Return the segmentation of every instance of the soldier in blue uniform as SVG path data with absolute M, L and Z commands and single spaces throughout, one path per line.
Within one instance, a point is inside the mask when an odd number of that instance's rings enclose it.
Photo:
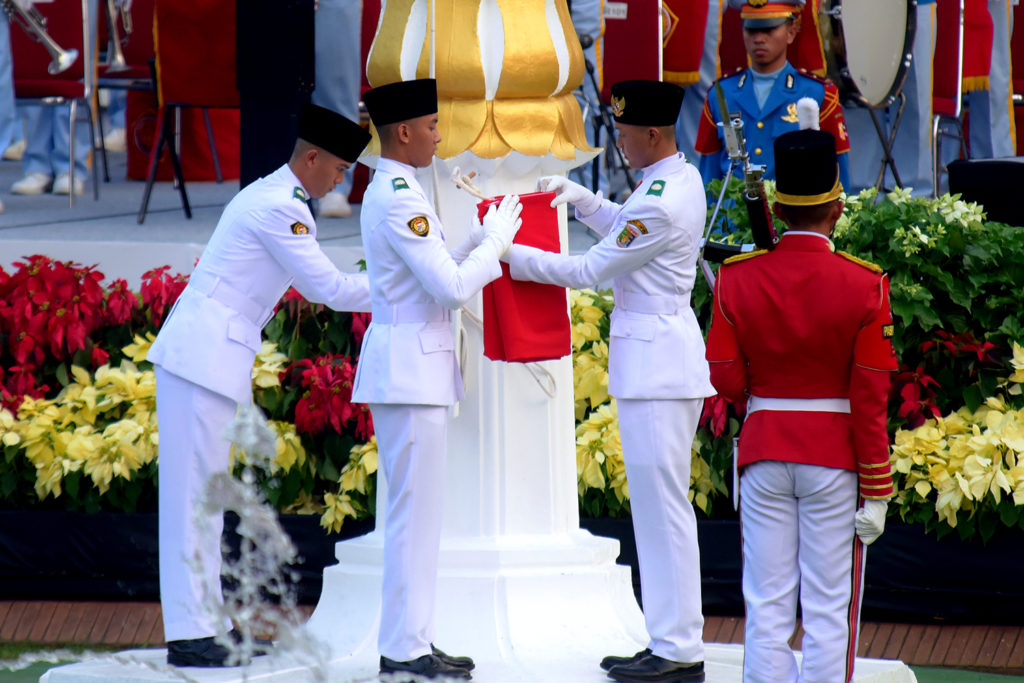
M 765 165 L 765 178 L 774 179 L 773 141 L 782 134 L 799 129 L 796 102 L 803 97 L 809 97 L 818 102 L 820 129 L 831 133 L 835 139 L 842 184 L 848 186 L 848 162 L 849 140 L 836 86 L 827 80 L 795 69 L 787 60 L 786 51 L 798 33 L 796 22 L 805 0 L 782 0 L 774 2 L 763 0 L 729 0 L 731 5 L 741 10 L 745 46 L 751 61 L 751 67 L 719 79 L 731 112 L 741 112 L 747 149 L 752 164 Z M 713 87 L 706 97 L 694 150 L 701 155 L 700 168 L 704 183 L 723 177 L 728 171 L 729 161 L 719 124 L 723 120 Z M 733 172 L 740 178 L 743 170 L 737 167 Z

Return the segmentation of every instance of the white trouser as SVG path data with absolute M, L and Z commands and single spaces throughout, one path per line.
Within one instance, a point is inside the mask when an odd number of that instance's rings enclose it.
M 371 404 L 370 408 L 378 441 L 379 461 L 387 486 L 381 621 L 379 633 L 379 654 L 394 660 L 407 661 L 430 653 L 434 634 L 434 614 L 445 479 L 447 406 Z
M 783 683 L 841 683 L 852 679 L 862 591 L 864 547 L 854 535 L 854 518 L 858 502 L 857 477 L 853 471 L 774 461 L 760 461 L 744 467 L 741 479 L 740 511 L 742 526 L 743 572 L 742 584 L 746 608 L 744 682 Z M 794 632 L 798 591 L 803 621 L 803 665 L 800 674 L 788 641 Z
M 703 403 L 702 399 L 654 400 L 618 399 L 618 419 L 631 503 L 632 515 L 639 565 L 645 622 L 651 640 L 648 646 L 656 655 L 678 662 L 698 662 L 704 659 L 699 553 L 695 515 L 687 496 L 690 480 L 691 446 Z
M 1011 57 L 1011 39 L 1013 28 L 1013 7 L 1010 0 L 988 0 L 988 9 L 994 25 L 993 44 L 991 54 L 988 89 L 969 92 L 968 103 L 970 115 L 970 150 L 972 158 L 1002 158 L 1015 156 L 1015 121 L 1014 116 Z
M 221 435 L 224 428 L 236 415 L 235 401 L 173 375 L 157 366 L 155 370 L 157 407 L 160 430 L 159 457 L 159 562 L 161 601 L 166 641 L 208 637 L 224 633 L 231 628 L 230 620 L 220 623 L 213 613 L 216 606 L 224 603 L 220 585 L 222 512 L 207 518 L 207 531 L 201 534 L 194 516 L 208 478 L 214 473 L 228 470 L 230 444 Z M 189 557 L 201 558 L 203 571 L 197 574 L 189 565 Z

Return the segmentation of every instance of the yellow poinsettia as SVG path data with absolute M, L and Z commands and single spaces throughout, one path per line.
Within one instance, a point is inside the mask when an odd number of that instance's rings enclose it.
M 148 332 L 143 336 L 136 333 L 131 344 L 122 347 L 121 351 L 135 363 L 140 363 L 146 360 L 148 352 L 156 337 L 152 332 Z
M 327 493 L 324 497 L 324 510 L 321 516 L 320 525 L 329 532 L 336 533 L 341 529 L 345 519 L 357 517 L 357 513 L 352 503 L 351 497 L 346 493 L 335 494 Z
M 375 434 L 367 443 L 354 446 L 350 451 L 349 460 L 342 470 L 340 479 L 341 491 L 348 492 L 367 493 L 367 485 L 369 478 L 377 472 L 378 464 L 378 448 Z
M 264 340 L 260 352 L 255 359 L 252 375 L 253 383 L 255 387 L 263 389 L 280 386 L 279 376 L 289 363 L 289 357 L 283 353 L 279 352 L 275 343 Z
M 13 414 L 6 409 L 0 408 L 0 445 L 7 446 L 18 446 L 21 442 L 21 436 L 18 430 L 18 423 Z
M 573 349 L 577 351 L 589 342 L 595 342 L 601 339 L 599 323 L 606 316 L 605 311 L 598 307 L 595 303 L 601 296 L 590 289 L 578 290 L 570 290 L 570 310 L 571 340 Z

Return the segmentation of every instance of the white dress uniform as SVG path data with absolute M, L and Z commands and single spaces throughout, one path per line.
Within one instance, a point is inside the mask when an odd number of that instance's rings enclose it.
M 235 414 L 237 404 L 250 402 L 253 360 L 261 347 L 261 332 L 285 291 L 292 285 L 306 298 L 338 310 L 370 311 L 369 287 L 366 275 L 341 273 L 319 248 L 305 188 L 287 164 L 248 186 L 229 202 L 188 283 L 161 329 L 147 357 L 156 366 L 158 415 L 160 424 L 159 499 L 160 582 L 165 635 L 167 641 L 209 637 L 225 632 L 231 625 L 218 623 L 204 606 L 221 599 L 220 583 L 222 521 L 219 513 L 209 519 L 208 531 L 200 532 L 193 516 L 209 475 L 228 468 L 229 444 L 221 432 Z M 195 553 L 204 561 L 201 576 L 190 568 L 188 561 Z
M 499 256 L 502 250 L 498 240 L 487 235 L 475 249 L 468 244 L 450 254 L 446 248 L 441 223 L 416 178 L 413 167 L 382 157 L 362 201 L 361 228 L 369 278 L 373 317 L 364 338 L 353 391 L 353 401 L 370 404 L 387 488 L 382 611 L 379 637 L 379 654 L 393 660 L 406 662 L 431 653 L 446 450 L 447 408 L 463 396 L 463 387 L 455 355 L 449 310 L 461 307 L 485 285 L 501 275 Z
M 605 200 L 594 214 L 576 217 L 605 237 L 583 255 L 565 256 L 515 244 L 509 251 L 510 272 L 514 278 L 573 287 L 591 287 L 612 278 L 616 306 L 611 317 L 609 364 L 609 393 L 617 398 L 621 439 L 630 490 L 646 624 L 653 654 L 677 662 L 703 662 L 700 571 L 695 516 L 688 500 L 691 448 L 704 397 L 714 395 L 704 354 L 704 340 L 690 304 L 706 210 L 704 191 L 699 172 L 678 153 L 642 169 L 644 180 L 622 206 Z

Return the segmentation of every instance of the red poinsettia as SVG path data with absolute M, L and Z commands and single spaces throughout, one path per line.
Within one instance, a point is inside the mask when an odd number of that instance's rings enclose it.
M 142 284 L 140 288 L 143 304 L 148 307 L 154 324 L 159 325 L 170 308 L 175 302 L 187 284 L 188 277 L 179 273 L 174 275 L 169 274 L 170 266 L 163 266 L 144 273 Z
M 707 427 L 713 436 L 717 437 L 723 434 L 726 430 L 728 423 L 728 406 L 733 403 L 720 394 L 709 397 L 705 397 L 702 412 L 699 422 L 699 426 Z
M 363 338 L 371 320 L 373 314 L 366 312 L 353 312 L 351 315 L 351 331 L 356 346 L 361 348 Z
M 139 306 L 139 299 L 130 289 L 125 279 L 117 278 L 108 288 L 105 312 L 105 322 L 110 325 L 119 325 L 129 322 L 133 313 Z
M 49 385 L 38 385 L 36 376 L 37 368 L 29 364 L 11 366 L 8 370 L 4 383 L 6 394 L 4 401 L 6 407 L 13 412 L 17 410 L 25 396 L 36 398 L 43 398 L 49 389 Z
M 324 355 L 313 359 L 303 359 L 293 364 L 288 370 L 300 369 L 301 384 L 305 391 L 295 406 L 295 428 L 299 433 L 316 434 L 330 426 L 339 435 L 349 422 L 355 417 L 357 436 L 372 433 L 372 422 L 368 417 L 369 413 L 351 402 L 355 369 L 349 357 L 338 355 Z
M 924 367 L 919 367 L 914 370 L 910 370 L 905 367 L 894 378 L 892 384 L 893 393 L 900 403 L 899 416 L 906 418 L 908 428 L 913 429 L 920 426 L 929 418 L 937 418 L 941 417 L 941 412 L 935 400 L 937 393 L 935 389 L 941 387 L 933 378 L 926 374 Z

